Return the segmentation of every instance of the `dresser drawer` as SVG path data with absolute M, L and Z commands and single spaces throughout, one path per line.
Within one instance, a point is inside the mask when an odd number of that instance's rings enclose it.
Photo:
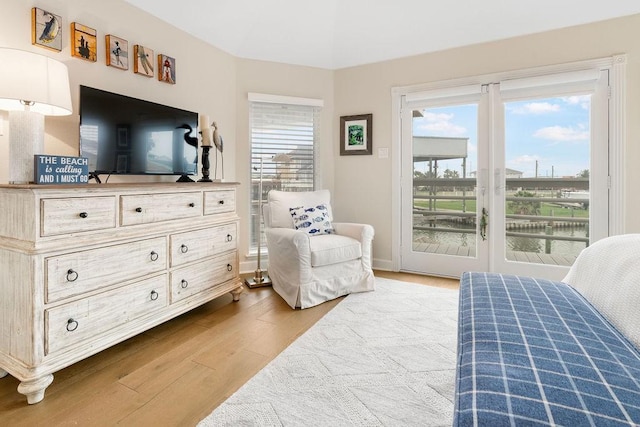
M 175 234 L 170 237 L 170 250 L 171 258 L 170 262 L 173 267 L 232 250 L 237 249 L 237 226 L 235 222 L 231 224 L 223 225 L 210 228 Z
M 185 192 L 181 193 L 146 194 L 120 196 L 120 224 L 124 226 L 152 223 L 201 216 L 203 211 L 202 208 L 202 193 L 198 192 Z
M 204 192 L 204 214 L 208 215 L 235 211 L 235 189 L 230 189 L 228 190 L 217 190 Z
M 103 196 L 101 197 L 67 198 L 53 199 L 42 199 L 40 216 L 41 220 L 41 237 L 104 229 L 114 228 L 116 217 L 116 200 L 115 196 Z
M 237 268 L 237 251 L 230 253 L 192 265 L 178 269 L 172 272 L 170 281 L 171 293 L 171 302 L 174 303 L 203 291 L 214 288 L 218 285 L 232 279 L 238 275 Z
M 163 270 L 167 268 L 166 245 L 166 237 L 158 237 L 134 242 L 78 252 L 47 258 L 45 260 L 46 302 L 52 302 L 110 285 Z
M 68 351 L 69 347 L 82 343 L 100 340 L 104 339 L 104 335 L 124 325 L 121 333 L 125 334 L 129 332 L 125 325 L 132 320 L 146 315 L 150 315 L 167 306 L 167 277 L 165 273 L 109 292 L 99 294 L 51 309 L 45 310 L 45 327 L 46 335 L 45 354 L 51 354 L 61 350 Z

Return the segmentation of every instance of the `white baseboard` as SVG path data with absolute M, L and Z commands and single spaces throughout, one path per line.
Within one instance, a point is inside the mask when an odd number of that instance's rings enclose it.
M 391 260 L 375 259 L 374 257 L 372 264 L 373 269 L 375 270 L 390 271 L 394 271 L 393 268 L 393 264 Z

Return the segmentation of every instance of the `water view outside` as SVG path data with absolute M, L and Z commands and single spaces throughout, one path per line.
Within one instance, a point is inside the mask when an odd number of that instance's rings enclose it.
M 504 192 L 505 219 L 486 218 L 488 223 L 503 226 L 506 239 L 504 254 L 507 260 L 560 265 L 571 265 L 581 250 L 588 246 L 589 212 L 590 117 L 590 96 L 549 98 L 505 103 L 505 166 L 499 179 Z M 417 251 L 475 257 L 478 239 L 485 237 L 482 224 L 476 224 L 476 197 L 478 173 L 475 169 L 477 148 L 477 105 L 460 105 L 440 108 L 432 108 L 421 111 L 422 117 L 414 118 L 414 197 L 413 250 Z

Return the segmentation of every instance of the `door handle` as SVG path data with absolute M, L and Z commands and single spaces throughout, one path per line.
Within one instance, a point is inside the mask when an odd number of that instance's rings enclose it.
M 483 207 L 482 210 L 480 221 L 480 235 L 483 241 L 487 240 L 486 239 L 486 234 L 488 223 L 488 213 L 487 209 Z

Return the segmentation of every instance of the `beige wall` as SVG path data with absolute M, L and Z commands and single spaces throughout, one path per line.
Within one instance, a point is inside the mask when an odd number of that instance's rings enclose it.
M 0 46 L 22 49 L 50 56 L 66 64 L 69 70 L 73 110 L 73 115 L 57 118 L 45 118 L 45 150 L 46 154 L 69 155 L 79 155 L 79 85 L 85 85 L 173 106 L 209 115 L 219 123 L 225 141 L 235 141 L 235 89 L 236 69 L 234 57 L 158 20 L 123 1 L 81 0 L 3 0 L 0 9 Z M 133 44 L 140 44 L 154 50 L 155 54 L 162 53 L 176 58 L 176 85 L 171 85 L 133 73 L 132 58 Z M 55 52 L 31 45 L 31 10 L 34 6 L 51 11 L 62 17 L 64 36 L 62 52 Z M 98 30 L 98 62 L 90 62 L 70 57 L 69 28 L 71 22 L 78 22 Z M 112 34 L 129 41 L 130 70 L 124 71 L 105 65 L 105 34 Z M 7 113 L 0 112 L 4 122 L 4 133 L 0 138 L 0 182 L 8 182 L 8 130 Z M 226 178 L 235 179 L 235 151 L 232 147 L 225 154 Z M 125 178 L 111 177 L 110 182 L 123 181 Z M 125 179 L 139 181 L 146 178 L 138 176 Z M 174 176 L 157 180 L 175 180 Z
M 640 156 L 640 122 L 637 118 L 640 114 L 640 15 L 501 41 L 476 45 L 369 65 L 339 70 L 335 73 L 335 121 L 342 115 L 373 113 L 374 156 L 341 156 L 335 153 L 335 188 L 333 196 L 334 204 L 340 209 L 343 219 L 371 223 L 375 228 L 374 253 L 375 265 L 387 267 L 391 265 L 392 195 L 397 189 L 391 187 L 393 159 L 378 159 L 377 148 L 388 147 L 391 154 L 393 145 L 399 143 L 392 138 L 391 88 L 396 87 L 526 68 L 605 57 L 623 53 L 628 54 L 626 90 L 626 158 L 625 182 L 627 190 L 626 221 L 626 232 L 640 232 L 640 217 L 636 214 L 640 209 L 640 198 L 635 197 L 635 190 L 640 184 L 640 168 L 636 167 Z M 333 132 L 335 141 L 340 137 L 337 125 Z
M 376 230 L 374 245 L 375 266 L 389 267 L 391 259 L 391 195 L 396 189 L 391 187 L 393 158 L 379 159 L 376 151 L 381 147 L 394 148 L 391 133 L 391 91 L 393 87 L 609 56 L 620 53 L 628 53 L 626 117 L 626 183 L 629 195 L 626 211 L 627 232 L 640 232 L 640 216 L 632 214 L 640 209 L 640 198 L 633 198 L 633 188 L 640 184 L 640 168 L 635 167 L 635 160 L 640 158 L 640 121 L 635 119 L 640 113 L 640 15 L 534 35 L 335 71 L 235 58 L 166 24 L 120 0 L 3 0 L 0 12 L 0 45 L 46 54 L 67 64 L 69 68 L 74 114 L 67 117 L 46 119 L 45 151 L 50 154 L 78 155 L 78 86 L 82 84 L 207 114 L 218 122 L 225 142 L 225 179 L 241 181 L 238 202 L 242 230 L 240 251 L 245 271 L 251 269 L 244 256 L 248 251 L 248 205 L 249 157 L 247 92 L 253 92 L 323 99 L 319 168 L 319 187 L 332 190 L 336 219 L 343 221 L 359 221 L 373 224 Z M 98 30 L 99 62 L 91 63 L 70 56 L 68 37 L 61 52 L 57 54 L 30 44 L 30 10 L 32 6 L 48 9 L 63 17 L 67 35 L 70 22 L 76 21 Z M 133 44 L 141 44 L 176 58 L 177 84 L 171 85 L 106 66 L 104 34 L 113 34 L 128 40 L 132 49 Z M 340 115 L 373 113 L 374 156 L 340 156 L 338 147 Z M 0 182 L 8 181 L 8 125 L 5 113 L 0 112 L 4 131 L 0 138 Z M 144 177 L 128 177 L 139 181 Z

